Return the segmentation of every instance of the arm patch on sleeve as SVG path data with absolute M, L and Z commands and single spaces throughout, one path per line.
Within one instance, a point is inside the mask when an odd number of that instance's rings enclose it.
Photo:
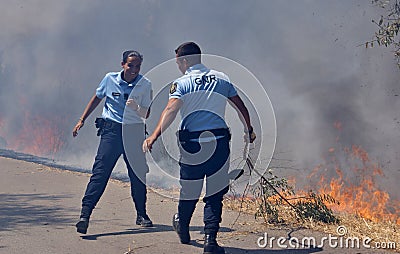
M 177 87 L 177 82 L 173 82 L 170 87 L 169 93 L 172 94 L 176 91 Z

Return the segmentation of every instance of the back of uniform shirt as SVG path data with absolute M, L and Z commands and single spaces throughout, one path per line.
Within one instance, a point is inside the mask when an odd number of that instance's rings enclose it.
M 230 82 L 228 78 L 224 73 L 209 69 L 200 63 L 189 68 L 185 75 L 173 82 L 170 93 L 170 98 L 177 98 L 182 100 L 183 104 L 180 111 L 182 120 L 180 130 L 185 129 L 191 131 L 199 131 L 223 128 L 227 128 L 224 118 L 227 99 L 236 95 L 237 95 L 237 91 Z

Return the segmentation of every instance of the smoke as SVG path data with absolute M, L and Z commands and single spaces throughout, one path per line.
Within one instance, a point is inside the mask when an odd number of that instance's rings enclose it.
M 190 40 L 197 41 L 205 53 L 223 56 L 236 61 L 248 68 L 262 83 L 270 96 L 277 118 L 278 138 L 276 158 L 291 160 L 297 170 L 285 170 L 276 173 L 284 175 L 297 175 L 321 162 L 321 157 L 338 139 L 345 145 L 354 144 L 361 145 L 382 164 L 387 179 L 383 185 L 394 191 L 399 174 L 400 158 L 398 141 L 400 128 L 398 72 L 389 49 L 382 48 L 366 49 L 359 45 L 372 38 L 375 28 L 370 20 L 378 16 L 378 11 L 366 1 L 248 1 L 244 2 L 220 1 L 139 1 L 117 0 L 112 2 L 91 0 L 83 1 L 20 0 L 2 2 L 0 21 L 3 25 L 0 31 L 0 136 L 2 146 L 25 130 L 35 116 L 54 121 L 62 134 L 63 150 L 54 155 L 57 159 L 87 168 L 91 167 L 98 142 L 92 122 L 101 112 L 101 106 L 93 113 L 76 139 L 71 138 L 72 129 L 98 84 L 106 72 L 120 70 L 121 52 L 127 49 L 136 49 L 145 55 L 141 73 L 145 73 L 155 66 L 174 57 L 174 50 L 180 43 Z M 342 126 L 341 132 L 334 128 L 334 122 L 340 122 Z M 21 149 L 30 144 L 18 144 Z

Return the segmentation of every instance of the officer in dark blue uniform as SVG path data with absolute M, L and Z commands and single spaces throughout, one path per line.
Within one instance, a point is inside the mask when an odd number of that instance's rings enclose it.
M 147 195 L 146 186 L 146 175 L 149 170 L 146 161 L 145 155 L 142 149 L 142 144 L 145 137 L 144 122 L 143 118 L 149 117 L 149 109 L 152 98 L 152 86 L 150 81 L 141 75 L 139 73 L 143 59 L 142 55 L 136 51 L 130 50 L 123 53 L 121 65 L 124 70 L 117 72 L 111 72 L 106 74 L 96 90 L 96 94 L 91 99 L 85 109 L 81 117 L 73 130 L 73 137 L 77 136 L 79 130 L 83 127 L 85 120 L 98 105 L 103 98 L 106 98 L 101 118 L 96 118 L 96 127 L 101 138 L 94 164 L 92 170 L 92 174 L 82 201 L 82 208 L 79 222 L 76 225 L 78 233 L 86 234 L 89 223 L 89 219 L 92 211 L 98 202 L 104 191 L 113 169 L 117 161 L 122 154 L 127 167 L 131 185 L 131 193 L 137 213 L 136 224 L 145 227 L 152 227 L 152 222 L 146 212 L 146 199 Z M 122 135 L 122 127 L 124 124 L 124 135 Z M 124 142 L 128 145 L 124 147 Z
M 179 46 L 175 51 L 178 68 L 185 75 L 171 83 L 169 101 L 162 114 L 155 130 L 143 143 L 143 151 L 150 151 L 153 144 L 160 135 L 173 122 L 179 110 L 182 120 L 178 134 L 180 153 L 180 182 L 181 186 L 178 211 L 173 218 L 173 225 L 182 243 L 186 244 L 190 242 L 189 225 L 193 213 L 200 196 L 203 185 L 204 177 L 206 177 L 206 196 L 202 199 L 205 203 L 204 212 L 204 230 L 205 234 L 204 253 L 225 253 L 224 249 L 218 245 L 216 238 L 221 220 L 223 195 L 227 193 L 229 180 L 228 172 L 230 149 L 230 132 L 224 120 L 225 110 L 227 100 L 233 105 L 244 125 L 247 134 L 246 136 L 250 142 L 254 142 L 255 136 L 250 121 L 248 110 L 225 74 L 208 68 L 201 63 L 201 50 L 195 42 L 187 42 Z

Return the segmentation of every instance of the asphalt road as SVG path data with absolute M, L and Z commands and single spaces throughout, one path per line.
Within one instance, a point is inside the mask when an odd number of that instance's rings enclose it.
M 135 215 L 133 203 L 130 197 L 128 184 L 113 180 L 108 185 L 106 191 L 92 215 L 87 235 L 82 235 L 76 232 L 75 224 L 79 216 L 81 198 L 89 178 L 88 174 L 50 168 L 42 165 L 13 159 L 0 157 L 0 253 L 9 254 L 50 254 L 94 253 L 98 254 L 151 253 L 202 253 L 203 238 L 202 227 L 202 202 L 199 202 L 191 224 L 191 234 L 192 240 L 189 245 L 180 244 L 179 240 L 171 225 L 171 219 L 177 208 L 177 201 L 149 190 L 148 203 L 148 212 L 154 223 L 154 228 L 142 228 L 135 225 Z M 286 238 L 294 236 L 298 238 L 312 236 L 318 239 L 324 236 L 320 233 L 304 230 L 260 228 L 260 222 L 255 221 L 253 216 L 241 214 L 238 218 L 238 213 L 224 208 L 222 226 L 219 235 L 219 243 L 226 248 L 226 253 L 382 253 L 376 250 L 366 249 L 333 248 L 326 246 L 311 249 L 303 246 L 298 248 L 278 246 L 277 239 L 281 237 Z M 266 234 L 270 237 L 267 242 L 263 240 L 257 240 Z M 262 245 L 268 243 L 265 247 L 257 245 L 257 241 Z

